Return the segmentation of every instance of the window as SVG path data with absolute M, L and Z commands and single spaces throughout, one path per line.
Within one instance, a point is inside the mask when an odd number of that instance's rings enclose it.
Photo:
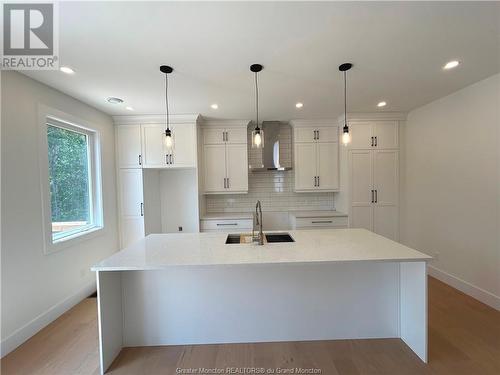
M 101 194 L 100 185 L 98 142 L 98 133 L 90 129 L 62 119 L 50 116 L 44 116 L 44 121 L 41 144 L 45 153 L 42 158 L 45 162 L 42 168 L 42 188 L 44 195 L 44 209 L 45 225 L 46 248 L 50 253 L 70 240 L 90 234 L 102 228 L 102 213 L 100 199 Z

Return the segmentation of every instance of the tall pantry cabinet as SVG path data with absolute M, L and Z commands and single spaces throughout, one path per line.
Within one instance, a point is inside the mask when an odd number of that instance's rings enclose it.
M 197 186 L 196 170 L 197 166 L 197 115 L 187 115 L 183 116 L 172 116 L 173 120 L 171 127 L 174 140 L 173 148 L 169 150 L 165 149 L 163 142 L 165 126 L 163 116 L 115 116 L 115 127 L 117 180 L 119 222 L 120 234 L 120 247 L 123 248 L 139 240 L 149 233 L 155 233 L 165 231 L 166 225 L 161 225 L 162 221 L 170 222 L 169 211 L 163 207 L 173 206 L 167 196 L 169 191 L 175 189 L 179 190 L 179 183 L 186 183 L 190 186 Z M 168 227 L 181 231 L 183 227 L 192 227 L 182 215 L 176 215 L 179 220 Z M 184 194 L 187 201 L 193 201 L 193 195 L 197 195 L 197 188 L 192 195 Z
M 400 120 L 396 119 L 387 120 L 383 119 L 372 120 L 366 119 L 354 119 L 348 122 L 352 140 L 348 148 L 348 167 L 349 181 L 348 186 L 349 206 L 349 221 L 350 227 L 367 229 L 395 241 L 399 240 L 399 128 Z

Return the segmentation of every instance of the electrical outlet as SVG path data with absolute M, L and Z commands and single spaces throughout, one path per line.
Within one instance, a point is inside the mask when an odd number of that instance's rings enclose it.
M 181 226 L 179 226 L 178 229 L 179 232 L 182 232 L 183 231 L 183 227 Z

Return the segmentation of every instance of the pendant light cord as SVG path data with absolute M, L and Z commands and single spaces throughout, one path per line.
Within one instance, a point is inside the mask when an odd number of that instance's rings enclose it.
M 346 71 L 342 72 L 344 73 L 344 114 L 345 126 L 347 126 L 347 102 L 346 79 Z
M 166 114 L 166 120 L 167 130 L 169 130 L 169 112 L 168 93 L 168 75 L 169 74 L 165 73 L 166 80 L 165 81 L 165 96 Z
M 259 129 L 259 104 L 258 87 L 258 80 L 257 76 L 258 74 L 259 73 L 255 72 L 255 80 L 256 98 L 256 129 Z

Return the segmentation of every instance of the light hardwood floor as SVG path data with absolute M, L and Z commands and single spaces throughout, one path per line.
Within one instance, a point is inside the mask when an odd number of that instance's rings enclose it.
M 500 313 L 444 284 L 433 278 L 429 278 L 429 364 L 424 365 L 400 339 L 354 340 L 245 344 L 128 348 L 123 350 L 110 369 L 109 374 L 175 374 L 177 368 L 211 368 L 244 367 L 320 369 L 322 374 L 387 374 L 402 375 L 406 374 L 481 375 L 500 375 Z M 2 375 L 46 374 L 57 375 L 98 374 L 98 355 L 96 311 L 96 299 L 89 298 L 83 301 L 40 332 L 1 361 Z

